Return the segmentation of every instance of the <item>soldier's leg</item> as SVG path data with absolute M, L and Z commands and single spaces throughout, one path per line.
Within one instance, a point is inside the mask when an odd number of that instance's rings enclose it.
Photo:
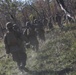
M 18 52 L 14 52 L 13 54 L 12 52 L 13 62 L 14 60 L 17 64 L 20 69 L 21 62 L 19 57 L 19 53 Z
M 58 24 L 61 29 L 61 31 L 64 27 L 62 23 L 61 22 Z
M 34 36 L 31 36 L 30 39 L 30 44 L 32 49 L 35 50 L 35 41 Z
M 27 54 L 24 52 L 20 52 L 20 60 L 23 68 L 24 67 L 26 66 Z
M 52 29 L 53 28 L 53 24 L 51 22 L 49 25 L 49 29 Z
M 37 39 L 36 41 L 36 51 L 40 50 L 39 49 L 39 43 Z
M 32 43 L 34 47 L 33 49 L 36 51 L 40 50 L 39 49 L 39 44 L 36 34 L 33 38 L 33 42 L 32 40 L 33 43 Z

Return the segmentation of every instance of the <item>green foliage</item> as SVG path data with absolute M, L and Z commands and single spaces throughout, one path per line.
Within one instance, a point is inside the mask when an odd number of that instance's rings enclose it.
M 26 50 L 27 54 L 27 63 L 26 67 L 30 70 L 32 71 L 31 74 L 28 73 L 27 75 L 60 75 L 61 72 L 64 75 L 76 75 L 76 62 L 75 64 L 76 60 L 76 38 L 73 33 L 75 33 L 76 31 L 76 30 L 70 30 L 70 31 L 68 30 L 67 32 L 59 30 L 60 29 L 56 29 L 52 31 L 51 31 L 47 34 L 46 35 L 46 40 L 41 46 L 39 51 L 35 52 L 34 50 L 30 49 L 30 48 Z M 21 72 L 18 69 L 16 64 L 14 63 L 16 62 L 13 62 L 12 58 L 8 58 L 4 57 L 5 58 L 0 59 L 0 75 L 17 75 Z M 69 68 L 73 70 L 67 70 L 69 71 L 65 70 Z M 3 46 L 4 48 L 4 45 L 0 47 L 1 50 Z

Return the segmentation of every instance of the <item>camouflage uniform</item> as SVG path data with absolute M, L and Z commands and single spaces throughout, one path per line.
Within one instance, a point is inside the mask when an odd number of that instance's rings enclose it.
M 48 21 L 49 30 L 50 29 L 52 29 L 53 28 L 52 17 L 50 17 Z
M 45 34 L 44 27 L 41 20 L 39 20 L 37 26 L 36 30 L 37 30 L 38 37 L 42 40 L 45 41 Z
M 32 47 L 37 50 L 38 50 L 39 43 L 38 42 L 36 33 L 35 28 L 34 22 L 33 24 L 27 23 L 27 28 L 24 33 L 25 36 L 27 36 L 27 41 L 28 39 L 27 44 L 29 42 Z
M 12 23 L 8 22 L 10 23 L 7 23 L 7 28 L 8 30 L 4 37 L 4 41 L 6 52 L 7 54 L 11 53 L 14 61 L 16 61 L 18 66 L 20 67 L 18 68 L 22 67 L 25 67 L 26 63 L 27 54 L 26 56 L 24 45 L 21 39 L 16 37 L 13 30 L 13 26 Z
M 56 22 L 57 22 L 59 27 L 62 29 L 63 25 L 62 24 L 62 18 L 59 12 L 58 14 L 57 12 L 56 17 Z

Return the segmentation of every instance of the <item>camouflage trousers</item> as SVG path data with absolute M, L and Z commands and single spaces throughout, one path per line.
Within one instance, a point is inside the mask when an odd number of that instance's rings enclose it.
M 17 62 L 18 67 L 19 66 L 21 66 L 25 67 L 26 63 L 27 56 L 25 52 L 23 51 L 16 51 L 18 52 L 14 52 L 12 53 L 13 61 Z

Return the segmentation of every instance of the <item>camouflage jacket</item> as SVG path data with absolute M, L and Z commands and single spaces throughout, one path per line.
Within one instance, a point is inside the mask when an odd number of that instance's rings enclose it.
M 15 34 L 11 32 L 7 32 L 4 37 L 4 42 L 7 55 L 8 54 L 12 52 L 19 51 L 23 51 L 24 49 L 23 41 L 18 38 L 14 35 Z

